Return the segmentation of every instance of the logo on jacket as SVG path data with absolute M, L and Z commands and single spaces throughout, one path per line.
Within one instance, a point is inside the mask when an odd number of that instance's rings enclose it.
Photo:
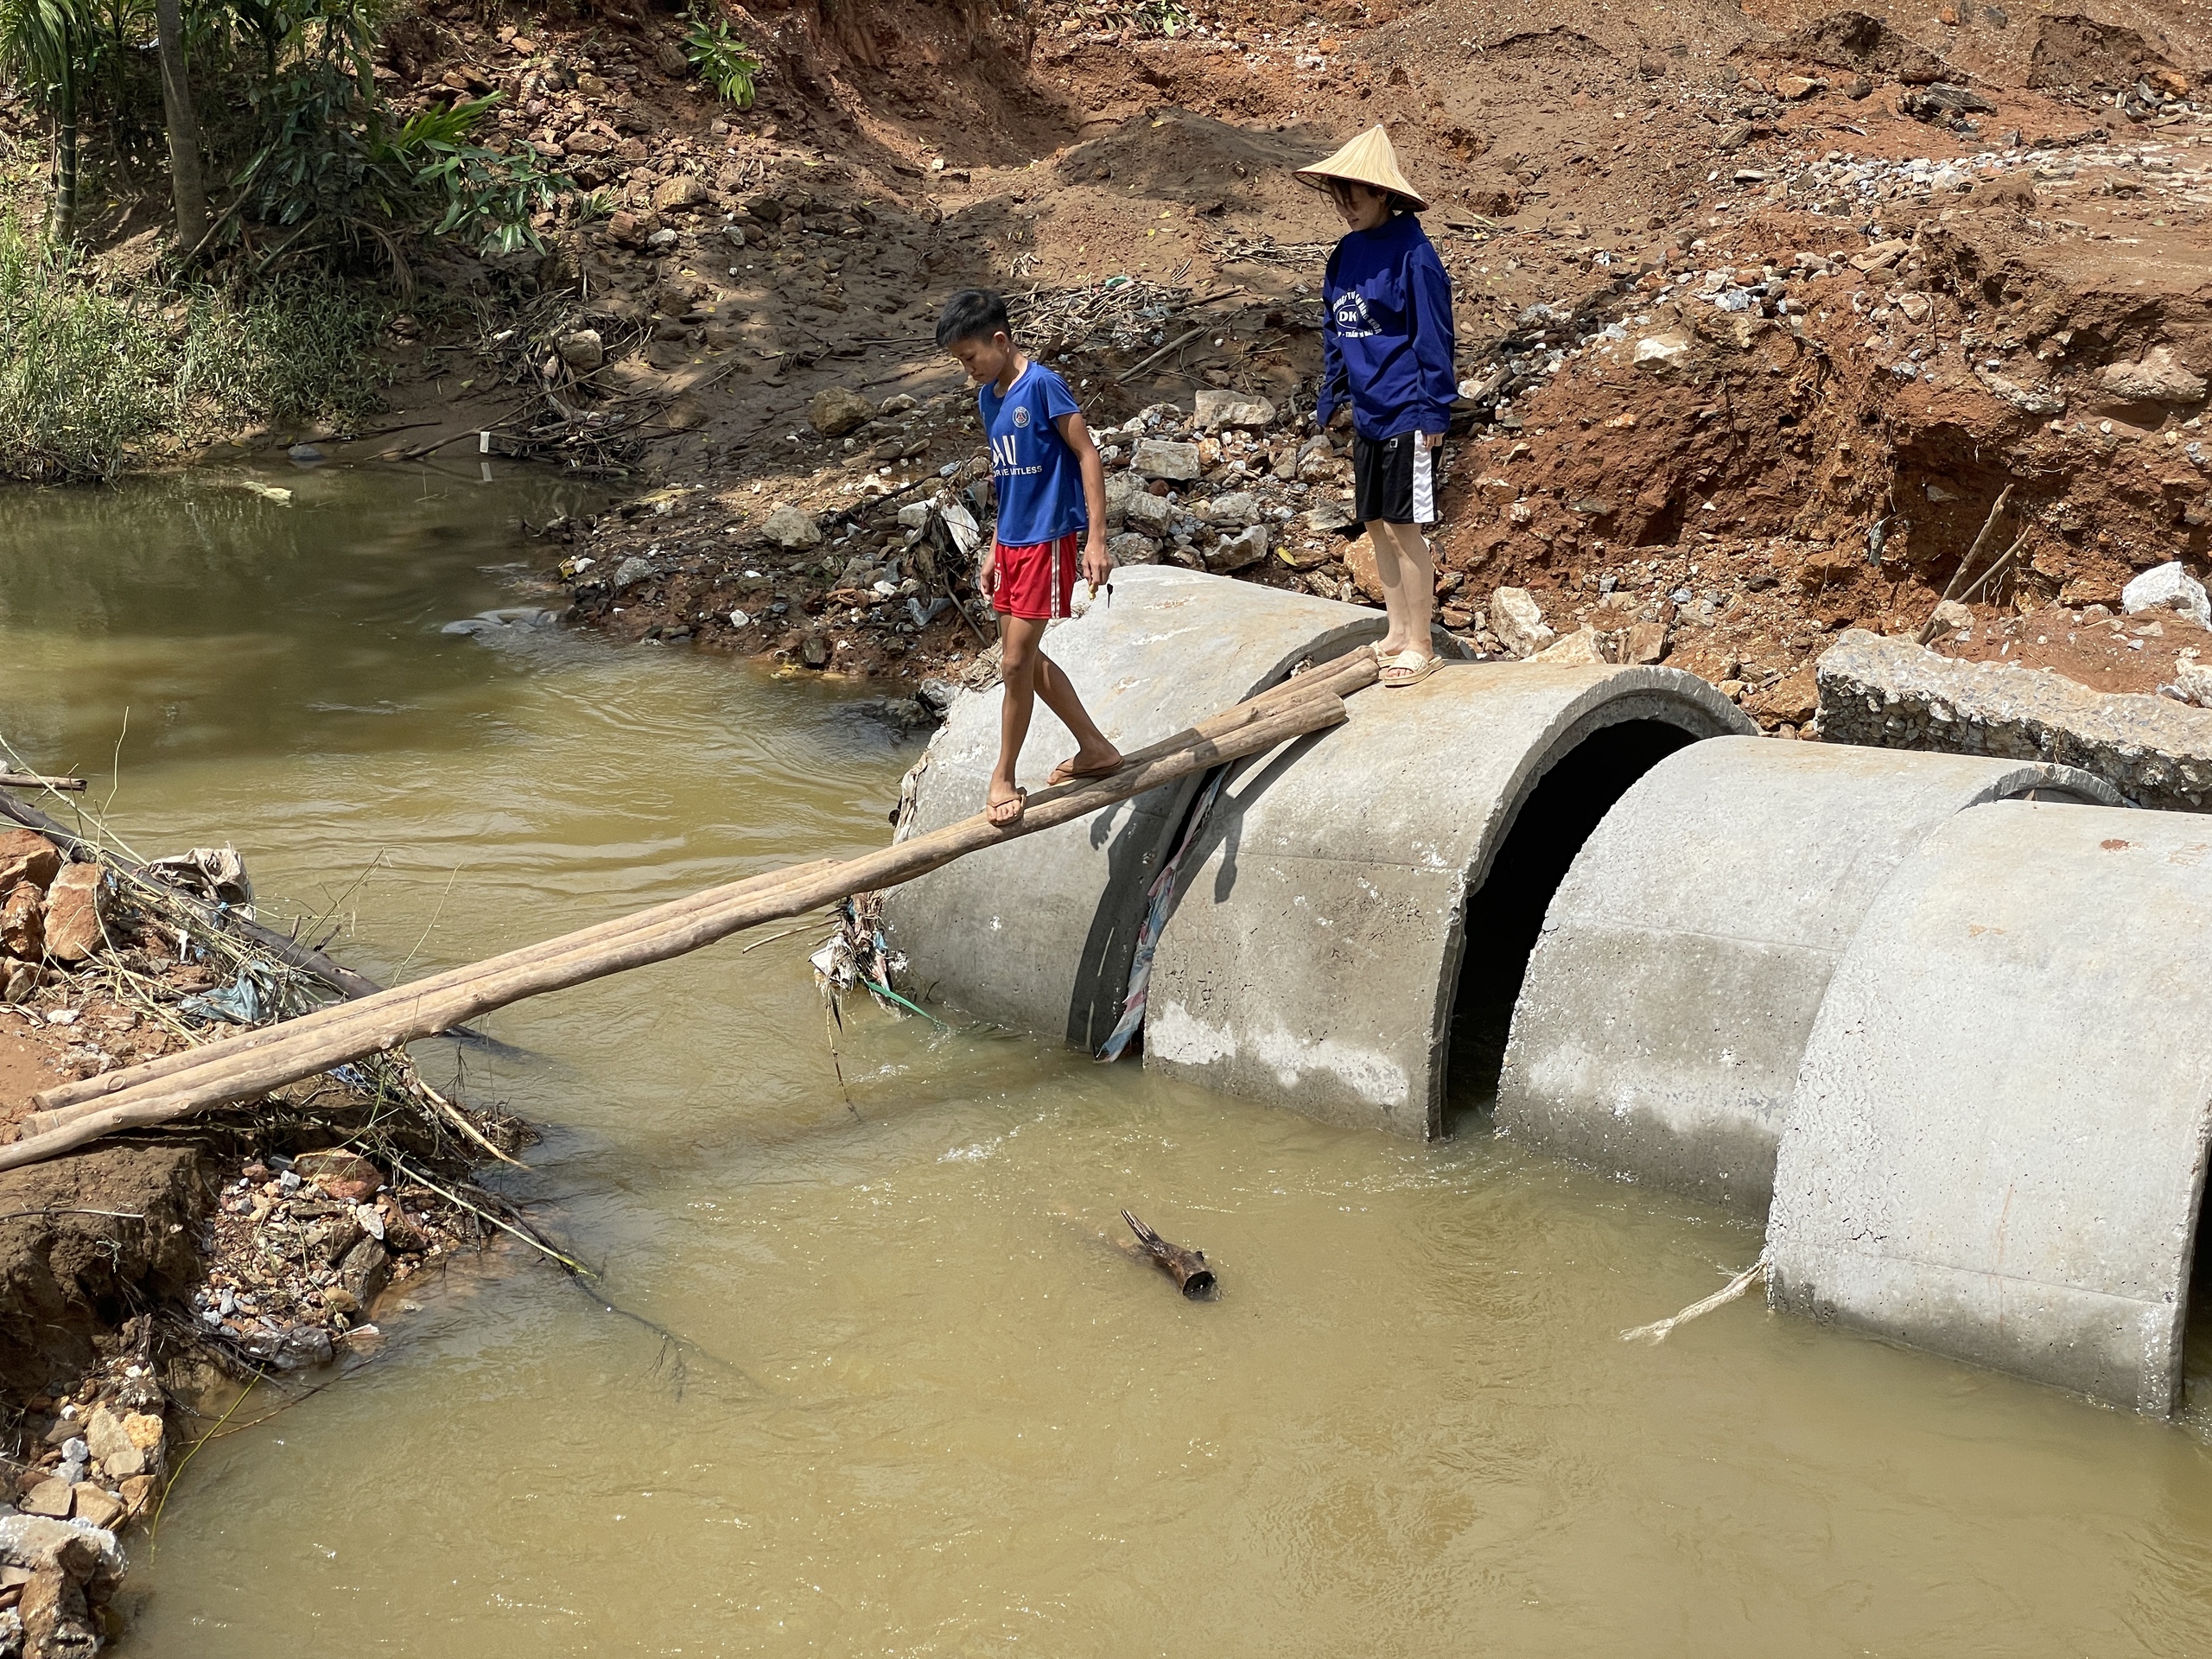
M 1027 406 L 1020 406 L 1014 411 L 1013 423 L 1018 428 L 1026 428 L 1030 424 L 1031 412 Z
M 1350 337 L 1370 337 L 1380 332 L 1364 296 L 1357 290 L 1350 290 L 1338 296 L 1333 304 L 1333 320 L 1336 330 L 1341 335 Z

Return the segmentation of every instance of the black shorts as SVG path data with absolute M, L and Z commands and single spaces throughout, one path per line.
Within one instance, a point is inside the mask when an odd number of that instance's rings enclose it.
M 1371 440 L 1355 431 L 1352 442 L 1356 518 L 1362 523 L 1427 524 L 1435 522 L 1433 454 L 1418 432 L 1384 440 Z

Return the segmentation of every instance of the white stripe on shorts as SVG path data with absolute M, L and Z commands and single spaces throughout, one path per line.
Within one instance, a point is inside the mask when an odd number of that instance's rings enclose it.
M 1061 572 L 1062 548 L 1065 537 L 1055 537 L 1051 543 L 1051 585 L 1048 601 L 1048 616 L 1058 619 L 1062 616 L 1061 596 L 1062 592 Z
M 1436 522 L 1433 476 L 1432 458 L 1433 452 L 1427 445 L 1422 435 L 1414 432 L 1408 439 L 1414 445 L 1412 476 L 1412 522 L 1416 524 L 1426 524 Z

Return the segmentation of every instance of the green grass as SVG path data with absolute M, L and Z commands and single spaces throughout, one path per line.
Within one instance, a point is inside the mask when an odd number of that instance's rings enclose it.
M 81 282 L 66 261 L 48 258 L 35 233 L 12 218 L 0 219 L 0 340 L 9 343 L 0 353 L 0 474 L 30 479 L 105 477 L 116 471 L 127 448 L 161 427 L 167 404 L 168 356 L 161 333 L 115 299 Z
M 253 421 L 279 428 L 325 421 L 343 426 L 376 410 L 386 376 L 375 348 L 392 306 L 382 295 L 329 277 L 296 278 L 265 286 L 241 298 L 204 288 L 184 295 L 144 293 L 135 303 L 111 294 L 65 254 L 49 251 L 35 229 L 11 217 L 0 218 L 0 477 L 42 480 L 105 479 Z

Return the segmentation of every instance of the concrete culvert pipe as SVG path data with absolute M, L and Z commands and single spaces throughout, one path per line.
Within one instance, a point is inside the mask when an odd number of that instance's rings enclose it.
M 1005 846 L 976 853 L 885 894 L 886 937 L 909 957 L 916 981 L 941 1001 L 982 1018 L 1096 1047 L 1115 1027 L 1151 881 L 1200 781 L 1193 779 Z M 1125 752 L 1165 737 L 1277 683 L 1303 658 L 1325 658 L 1381 635 L 1386 620 L 1376 611 L 1167 566 L 1120 569 L 1112 601 L 1048 630 L 1045 650 L 1070 673 L 1095 721 Z M 1002 689 L 960 696 L 931 744 L 910 830 L 925 833 L 982 809 L 998 746 Z M 1076 747 L 1069 732 L 1039 701 L 1025 744 L 1018 775 L 1033 789 Z
M 1466 1004 L 1457 1028 L 1471 1071 L 1492 1077 L 1522 968 L 1552 891 L 1588 831 L 1639 775 L 1675 748 L 1699 739 L 1750 729 L 1745 717 L 1704 681 L 1675 670 L 1520 664 L 1449 665 L 1414 689 L 1363 692 L 1344 726 L 1233 771 L 1189 855 L 1155 958 L 1144 1028 L 1147 1065 L 1217 1090 L 1276 1102 L 1325 1120 L 1431 1137 L 1442 1132 L 1457 999 Z
M 1586 843 L 1551 904 L 1515 1011 L 1497 1096 L 1497 1126 L 1525 1144 L 1612 1175 L 1764 1216 L 1790 1094 L 1831 973 L 1877 893 L 1933 830 L 1964 809 L 2023 795 L 2118 804 L 2104 783 L 2063 766 L 1733 737 L 1689 747 L 1657 765 L 1623 798 Z
M 2198 1230 L 2212 1114 L 2212 989 L 2204 944 L 2212 935 L 2212 830 L 2196 816 L 2005 802 L 1959 814 L 1941 825 L 1878 897 L 1833 976 L 1806 1053 L 1779 1156 L 1769 1233 L 1770 1303 L 2148 1412 L 2170 1412 L 2178 1401 L 2193 1240 Z

